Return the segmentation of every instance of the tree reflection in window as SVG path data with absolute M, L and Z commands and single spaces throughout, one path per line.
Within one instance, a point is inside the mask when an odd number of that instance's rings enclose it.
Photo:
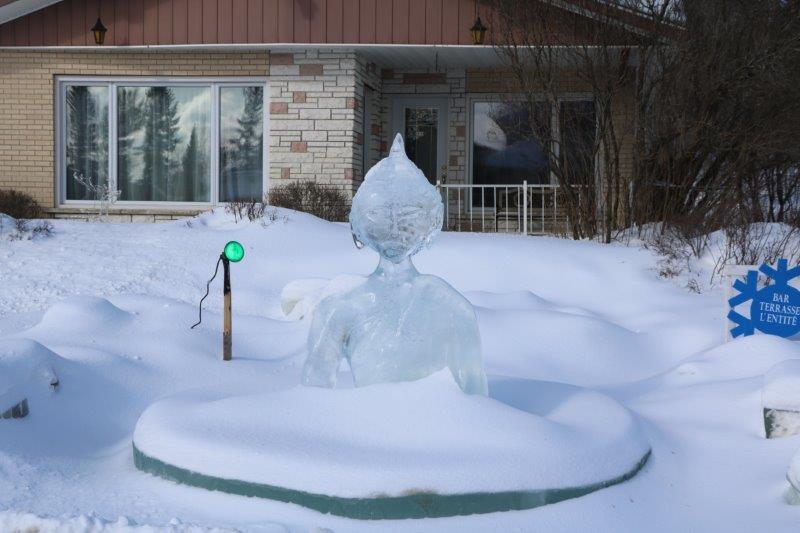
M 224 87 L 220 89 L 220 177 L 219 200 L 225 202 L 240 200 L 261 200 L 263 196 L 263 87 Z
M 65 197 L 69 200 L 96 200 L 94 192 L 90 190 L 80 181 L 96 186 L 108 184 L 108 89 L 104 86 L 82 86 L 72 85 L 66 87 L 65 103 L 66 107 L 66 144 L 65 148 L 66 170 L 66 186 Z
M 117 98 L 118 117 L 117 134 L 117 174 L 121 200 L 134 201 L 210 201 L 209 177 L 210 161 L 211 91 L 209 87 L 167 86 L 135 87 L 118 87 Z

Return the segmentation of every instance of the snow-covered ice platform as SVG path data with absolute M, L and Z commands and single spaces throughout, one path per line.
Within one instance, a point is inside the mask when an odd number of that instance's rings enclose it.
M 603 394 L 567 385 L 520 379 L 497 379 L 490 381 L 491 398 L 463 394 L 447 370 L 416 382 L 374 385 L 355 389 L 326 389 L 300 386 L 275 393 L 229 397 L 194 391 L 179 394 L 154 403 L 140 417 L 134 435 L 134 458 L 138 469 L 181 483 L 219 491 L 295 503 L 326 513 L 362 519 L 438 517 L 531 508 L 580 496 L 631 478 L 645 465 L 651 450 L 632 413 Z

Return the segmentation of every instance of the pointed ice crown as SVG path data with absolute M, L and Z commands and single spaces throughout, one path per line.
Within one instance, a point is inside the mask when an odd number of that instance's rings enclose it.
M 365 189 L 371 194 L 378 192 L 376 185 L 389 191 L 398 192 L 401 188 L 405 194 L 413 191 L 428 195 L 437 191 L 430 183 L 423 172 L 407 157 L 402 136 L 399 132 L 395 137 L 388 156 L 380 161 L 368 171 L 360 188 L 359 192 Z

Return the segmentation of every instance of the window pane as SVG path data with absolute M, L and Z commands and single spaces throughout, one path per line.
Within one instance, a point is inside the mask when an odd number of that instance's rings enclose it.
M 263 87 L 229 87 L 225 86 L 220 88 L 220 177 L 219 200 L 225 202 L 255 199 L 259 200 L 263 198 Z
M 434 183 L 437 175 L 437 164 L 438 114 L 437 108 L 428 108 L 418 107 L 405 109 L 405 127 L 404 136 L 405 148 L 408 156 L 422 171 L 429 180 Z
M 66 137 L 65 157 L 66 161 L 66 200 L 92 200 L 99 199 L 97 188 L 108 184 L 108 88 L 103 86 L 67 86 L 65 95 Z
M 561 103 L 559 116 L 561 135 L 561 162 L 565 177 L 570 183 L 594 183 L 594 169 L 596 124 L 594 101 L 566 101 Z
M 550 115 L 548 103 L 537 104 L 533 111 L 533 121 L 527 103 L 503 102 L 475 102 L 473 109 L 473 182 L 477 184 L 518 184 L 526 180 L 530 183 L 541 184 L 550 182 L 548 157 L 537 139 L 550 139 Z
M 117 98 L 118 117 L 117 130 L 117 174 L 121 200 L 134 201 L 210 201 L 210 165 L 211 91 L 209 87 L 162 86 L 142 87 L 118 87 Z

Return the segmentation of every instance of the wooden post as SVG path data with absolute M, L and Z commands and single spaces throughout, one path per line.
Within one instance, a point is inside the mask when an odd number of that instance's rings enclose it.
M 232 305 L 230 279 L 230 261 L 223 255 L 222 259 L 223 265 L 224 280 L 223 284 L 224 302 L 223 344 L 223 361 L 230 361 L 232 358 Z

